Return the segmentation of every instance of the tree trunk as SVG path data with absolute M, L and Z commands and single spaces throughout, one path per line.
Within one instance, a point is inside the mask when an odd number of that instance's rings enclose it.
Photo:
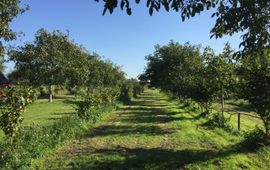
M 224 120 L 224 94 L 222 92 L 221 101 L 221 105 L 222 117 Z
M 52 85 L 49 85 L 49 102 L 52 103 L 53 99 L 52 89 Z
M 269 118 L 264 121 L 264 122 L 266 133 L 266 138 L 269 143 L 270 143 L 270 118 Z

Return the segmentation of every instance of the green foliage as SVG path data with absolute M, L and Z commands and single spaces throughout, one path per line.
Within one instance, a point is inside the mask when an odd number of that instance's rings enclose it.
M 85 95 L 82 95 L 80 100 L 75 103 L 76 104 L 76 108 L 77 114 L 80 118 L 89 119 L 89 118 L 95 120 L 99 116 L 95 114 L 98 112 L 94 112 L 94 110 L 98 110 L 103 107 L 112 105 L 116 100 L 119 94 L 119 90 L 117 89 L 101 87 L 100 88 L 90 89 L 89 88 Z
M 91 55 L 82 47 L 70 40 L 68 35 L 64 34 L 59 31 L 48 32 L 44 29 L 40 29 L 35 36 L 35 41 L 14 49 L 10 49 L 9 52 L 10 60 L 15 61 L 15 71 L 11 73 L 9 77 L 13 81 L 18 81 L 23 84 L 39 87 L 42 86 L 48 86 L 48 92 L 51 96 L 53 92 L 52 86 L 58 86 L 65 87 L 70 89 L 85 89 L 101 87 L 106 87 L 119 88 L 124 80 L 125 78 L 123 73 L 118 66 L 109 61 L 104 61 L 96 54 Z M 78 91 L 74 94 L 79 95 Z
M 10 24 L 13 19 L 16 18 L 17 15 L 20 14 L 24 13 L 28 8 L 28 6 L 24 7 L 21 6 L 23 5 L 20 5 L 21 0 L 2 0 L 0 4 L 0 9 L 1 13 L 0 18 L 0 57 L 2 57 L 4 52 L 4 48 L 3 45 L 2 40 L 6 41 L 10 41 L 16 39 L 16 33 L 10 28 Z
M 148 63 L 145 71 L 146 72 L 139 77 L 145 82 L 150 82 L 150 86 L 161 88 L 164 91 L 171 93 L 178 98 L 191 99 L 197 102 L 208 112 L 213 101 L 217 99 L 224 101 L 225 97 L 232 93 L 230 89 L 234 87 L 235 72 L 234 70 L 235 64 L 232 58 L 232 51 L 228 43 L 225 45 L 224 52 L 220 55 L 218 57 L 210 47 L 205 48 L 203 54 L 200 53 L 200 46 L 192 45 L 188 43 L 181 45 L 172 41 L 169 44 L 161 47 L 157 45 L 155 51 L 152 55 L 147 56 Z
M 0 71 L 1 73 L 5 70 L 4 60 L 5 61 L 4 55 L 1 55 L 1 49 L 0 49 Z M 1 47 L 0 47 L 1 48 Z
M 132 94 L 133 92 L 133 98 L 137 98 L 143 91 L 143 87 L 144 88 L 137 80 L 133 79 L 131 79 L 133 85 L 133 89 Z
M 94 118 L 91 118 L 84 120 L 75 115 L 62 118 L 50 126 L 31 126 L 26 128 L 16 137 L 17 141 L 17 146 L 15 149 L 9 142 L 5 141 L 0 141 L 0 169 L 28 169 L 33 164 L 33 160 L 41 157 L 45 155 L 50 150 L 55 148 L 64 142 L 68 140 L 75 139 L 80 136 L 84 134 L 87 129 L 98 119 Z M 100 118 L 107 113 L 111 111 L 114 107 L 105 107 L 98 110 L 93 110 L 94 114 Z
M 10 60 L 14 61 L 16 70 L 13 74 L 14 79 L 23 81 L 25 83 L 36 86 L 47 85 L 47 86 L 54 85 L 63 85 L 66 81 L 66 79 L 69 74 L 69 68 L 75 66 L 71 64 L 76 61 L 72 59 L 73 55 L 76 49 L 75 45 L 69 40 L 68 36 L 58 31 L 50 33 L 43 29 L 39 29 L 35 36 L 35 41 L 32 43 L 25 44 L 25 46 L 19 47 L 16 49 L 10 49 L 9 52 Z
M 225 44 L 223 53 L 219 55 L 215 55 L 214 50 L 209 47 L 205 48 L 202 56 L 204 61 L 204 67 L 194 76 L 196 80 L 194 81 L 195 86 L 191 92 L 191 98 L 200 103 L 207 111 L 214 100 L 217 99 L 221 101 L 222 109 L 222 115 L 224 111 L 224 102 L 225 98 L 231 95 L 234 89 L 236 83 L 235 68 L 235 63 L 232 58 L 233 56 L 233 52 L 229 44 Z
M 241 143 L 243 147 L 250 150 L 254 150 L 258 149 L 263 146 L 269 145 L 270 144 L 268 140 L 267 142 L 264 131 L 259 128 L 256 128 L 256 129 L 250 132 L 246 132 L 244 135 L 244 138 L 242 142 Z
M 207 122 L 206 125 L 207 125 L 212 128 L 217 128 L 215 127 L 222 128 L 223 128 L 229 131 L 232 131 L 233 129 L 229 122 L 230 122 L 230 117 L 226 118 L 222 116 L 218 113 L 214 113 L 214 115 L 213 113 Z
M 270 147 L 264 147 L 255 151 L 250 151 L 240 148 L 242 137 L 241 135 L 233 135 L 220 128 L 210 130 L 201 126 L 207 119 L 203 117 L 198 117 L 198 114 L 187 110 L 179 106 L 178 100 L 170 100 L 167 95 L 161 93 L 157 90 L 146 89 L 144 93 L 134 100 L 132 107 L 128 106 L 121 106 L 121 110 L 111 115 L 109 121 L 105 121 L 89 130 L 87 134 L 74 142 L 68 142 L 56 151 L 44 156 L 44 158 L 35 162 L 32 169 L 259 169 L 269 169 Z M 247 130 L 255 121 L 243 116 L 242 120 L 247 120 L 248 126 L 243 126 L 241 130 Z
M 242 106 L 247 105 L 247 101 L 246 101 L 242 99 L 238 99 L 234 100 L 227 100 L 226 103 L 227 104 L 238 106 Z
M 143 92 L 143 86 L 135 79 L 130 79 L 128 80 L 127 80 L 123 83 L 121 87 L 121 91 L 119 96 L 119 100 L 126 104 L 130 104 L 133 97 L 134 98 L 135 98 Z
M 263 121 L 265 128 L 266 132 L 266 136 L 270 142 L 270 85 L 269 87 L 270 81 L 270 58 L 269 51 L 265 51 L 261 53 L 253 53 L 252 57 L 247 56 L 243 58 L 242 57 L 242 61 L 241 70 L 242 68 L 241 84 L 243 88 L 242 95 L 242 97 L 250 102 L 253 107 L 258 115 L 260 116 Z
M 29 88 L 23 88 L 11 86 L 6 88 L 2 90 L 3 95 L 5 96 L 1 98 L 1 102 L 0 104 L 1 110 L 0 125 L 6 136 L 10 137 L 14 137 L 19 131 L 20 129 L 20 125 L 23 119 L 23 113 L 25 112 L 26 106 L 33 102 L 36 98 L 36 93 L 33 89 Z
M 121 91 L 119 96 L 119 100 L 121 101 L 125 104 L 130 104 L 131 102 L 131 100 L 133 96 L 133 84 L 129 81 L 125 81 L 121 87 Z
M 222 124 L 226 123 L 224 116 L 224 100 L 227 98 L 238 98 L 240 97 L 248 101 L 253 107 L 264 123 L 266 133 L 266 137 L 270 140 L 270 85 L 270 68 L 269 50 L 262 51 L 245 56 L 239 60 L 235 60 L 233 57 L 233 53 L 234 53 L 229 44 L 226 44 L 223 51 L 220 55 L 215 55 L 214 51 L 208 46 L 201 55 L 199 51 L 199 47 L 193 46 L 189 44 L 179 45 L 178 43 L 170 42 L 169 44 L 161 47 L 157 45 L 155 52 L 147 57 L 148 62 L 145 72 L 140 76 L 144 82 L 150 82 L 150 86 L 160 88 L 164 91 L 174 95 L 175 98 L 190 99 L 199 103 L 206 113 L 210 112 L 212 103 L 215 101 L 221 101 L 221 116 L 214 117 L 213 122 L 218 126 L 222 126 L 227 127 Z
M 158 12 L 162 8 L 169 12 L 171 10 L 179 12 L 183 21 L 188 18 L 194 17 L 195 15 L 199 14 L 203 11 L 213 9 L 212 18 L 216 18 L 216 22 L 214 26 L 211 31 L 211 37 L 221 38 L 225 35 L 233 35 L 234 33 L 243 32 L 242 39 L 244 40 L 238 45 L 244 47 L 242 52 L 246 52 L 255 51 L 262 48 L 269 47 L 269 42 L 270 34 L 269 30 L 270 22 L 269 16 L 270 8 L 270 0 L 202 0 L 157 0 L 147 0 L 146 5 L 149 10 L 149 14 L 152 15 L 154 11 Z M 122 10 L 125 8 L 128 15 L 132 13 L 130 5 L 129 0 L 104 0 L 104 7 L 103 16 L 108 9 L 111 14 L 120 4 Z M 142 2 L 140 0 L 136 0 L 136 3 Z M 95 0 L 98 2 L 100 0 Z

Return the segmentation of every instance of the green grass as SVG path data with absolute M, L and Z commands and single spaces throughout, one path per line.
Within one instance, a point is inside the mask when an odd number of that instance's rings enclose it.
M 34 167 L 40 169 L 139 169 L 236 169 L 269 169 L 270 165 L 270 147 L 265 147 L 255 151 L 250 151 L 240 146 L 243 139 L 243 135 L 233 135 L 226 131 L 220 128 L 210 129 L 203 125 L 207 120 L 196 111 L 191 111 L 178 102 L 169 100 L 167 96 L 158 92 L 157 90 L 147 90 L 144 94 L 132 102 L 132 106 L 123 106 L 115 112 L 110 114 L 110 118 L 103 122 L 92 128 L 80 139 L 71 141 L 67 143 L 54 152 L 48 157 L 36 161 Z M 248 130 L 248 126 L 243 126 L 243 130 Z M 252 122 L 248 120 L 243 121 Z
M 32 124 L 44 126 L 44 125 L 48 125 L 52 124 L 52 122 L 57 120 L 63 117 L 71 114 L 75 112 L 75 110 L 72 104 L 71 99 L 56 99 L 51 103 L 49 103 L 47 99 L 42 99 L 38 100 L 33 104 L 28 107 L 26 112 L 24 115 L 24 120 L 23 125 L 27 126 Z
M 47 99 L 39 99 L 29 106 L 24 114 L 23 126 L 37 125 L 42 126 L 46 126 L 50 125 L 54 122 L 65 116 L 69 115 L 75 112 L 75 110 L 72 103 L 72 99 L 56 99 L 51 103 L 49 103 Z M 0 129 L 0 140 L 4 135 L 3 133 Z
M 230 122 L 232 126 L 236 129 L 238 126 L 238 115 L 237 113 L 239 112 L 248 114 L 258 116 L 252 109 L 251 107 L 246 101 L 242 100 L 234 101 L 236 100 L 231 100 L 227 102 L 226 103 L 224 108 L 225 112 L 225 115 L 227 118 L 230 117 Z M 250 131 L 257 127 L 263 128 L 263 123 L 261 119 L 247 116 L 248 115 L 241 115 L 240 123 L 242 132 L 243 131 Z M 221 112 L 221 105 L 218 103 L 214 103 L 213 106 L 214 112 Z M 245 103 L 240 105 L 236 104 L 240 101 Z

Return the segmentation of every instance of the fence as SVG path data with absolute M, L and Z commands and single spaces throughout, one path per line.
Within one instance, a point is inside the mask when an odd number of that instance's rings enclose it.
M 242 129 L 241 128 L 241 115 L 243 115 L 258 119 L 262 119 L 258 116 L 246 113 L 240 112 L 238 112 L 238 130 Z

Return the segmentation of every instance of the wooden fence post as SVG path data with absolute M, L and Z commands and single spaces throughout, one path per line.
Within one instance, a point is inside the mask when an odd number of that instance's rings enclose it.
M 238 130 L 240 130 L 240 114 L 242 113 L 238 112 Z

